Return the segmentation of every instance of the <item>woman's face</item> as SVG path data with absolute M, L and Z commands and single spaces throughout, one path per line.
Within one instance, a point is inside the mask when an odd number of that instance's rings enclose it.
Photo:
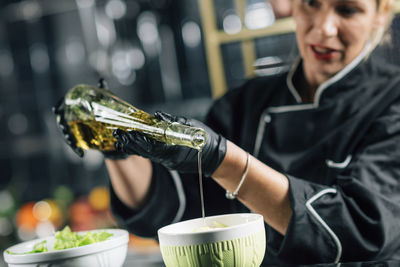
M 382 15 L 378 15 L 376 0 L 293 0 L 293 16 L 297 25 L 296 32 L 298 45 L 303 61 L 303 65 L 307 81 L 312 86 L 317 86 L 331 77 L 342 69 L 360 54 L 366 43 L 369 39 L 373 30 L 377 27 L 383 25 L 384 21 Z

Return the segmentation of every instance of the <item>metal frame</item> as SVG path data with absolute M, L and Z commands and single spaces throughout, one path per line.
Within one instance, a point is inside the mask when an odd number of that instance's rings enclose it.
M 291 17 L 276 20 L 274 24 L 266 28 L 255 30 L 249 30 L 243 24 L 241 31 L 235 34 L 228 34 L 222 31 L 217 28 L 217 22 L 215 17 L 214 0 L 198 0 L 206 52 L 208 68 L 213 98 L 217 98 L 223 95 L 227 90 L 227 86 L 221 50 L 221 45 L 236 42 L 241 42 L 241 47 L 244 67 L 246 78 L 255 76 L 253 64 L 255 60 L 256 52 L 254 46 L 254 39 L 263 37 L 289 33 L 295 31 L 295 23 Z M 247 4 L 247 0 L 234 0 L 239 15 L 242 21 L 244 21 L 245 11 Z M 394 14 L 400 13 L 400 0 L 395 0 L 394 7 Z

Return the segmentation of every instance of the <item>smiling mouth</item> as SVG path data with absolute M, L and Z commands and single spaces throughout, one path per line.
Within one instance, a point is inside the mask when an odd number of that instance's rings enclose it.
M 317 45 L 310 45 L 312 51 L 315 58 L 321 60 L 330 60 L 334 58 L 335 54 L 336 54 L 340 51 Z

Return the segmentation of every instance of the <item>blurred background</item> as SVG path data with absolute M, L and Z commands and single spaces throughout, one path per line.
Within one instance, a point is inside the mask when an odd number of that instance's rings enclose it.
M 262 0 L 40 0 L 1 0 L 0 8 L 0 251 L 19 242 L 48 235 L 68 224 L 75 231 L 99 228 L 118 227 L 109 211 L 108 178 L 101 153 L 89 150 L 83 159 L 75 155 L 64 142 L 51 109 L 68 89 L 79 83 L 96 85 L 99 78 L 105 78 L 111 90 L 121 98 L 150 113 L 160 109 L 175 114 L 202 119 L 214 98 L 218 97 L 231 88 L 238 86 L 247 78 L 259 75 L 269 75 L 286 70 L 297 54 L 292 22 L 286 10 L 276 10 L 274 3 Z M 145 267 L 145 262 L 161 262 L 156 241 L 131 236 L 130 249 L 127 262 Z M 378 56 L 386 57 L 388 61 L 398 64 L 399 21 L 396 16 L 391 27 L 391 39 L 379 48 Z M 0 266 L 5 266 L 1 257 Z

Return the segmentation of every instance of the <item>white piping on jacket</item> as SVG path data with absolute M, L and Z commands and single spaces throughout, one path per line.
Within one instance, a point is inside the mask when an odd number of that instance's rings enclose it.
M 290 105 L 286 106 L 270 107 L 264 110 L 260 118 L 258 127 L 257 132 L 256 141 L 254 147 L 253 154 L 256 158 L 258 156 L 261 146 L 263 136 L 265 132 L 266 123 L 268 123 L 271 121 L 271 117 L 268 113 L 278 113 L 312 109 L 318 108 L 321 95 L 330 85 L 339 80 L 349 73 L 353 69 L 368 55 L 370 48 L 371 44 L 367 43 L 365 47 L 357 57 L 340 71 L 332 77 L 323 83 L 318 87 L 314 97 L 314 103 L 310 104 L 301 104 L 301 98 L 294 86 L 292 80 L 295 72 L 300 62 L 300 57 L 296 59 L 289 72 L 287 76 L 286 81 L 289 90 L 299 105 Z
M 292 107 L 288 106 L 274 107 L 267 108 L 262 114 L 260 119 L 258 128 L 257 129 L 257 133 L 256 140 L 253 152 L 253 156 L 257 157 L 259 153 L 261 147 L 262 139 L 264 135 L 266 124 L 268 124 L 271 120 L 270 112 L 271 113 L 279 113 L 289 111 L 311 109 L 309 108 L 313 106 L 309 104 L 306 104 L 302 105 L 297 105 Z
M 293 64 L 286 78 L 286 82 L 290 92 L 291 92 L 296 101 L 296 102 L 300 104 L 302 101 L 301 97 L 295 88 L 293 82 L 293 77 L 296 70 L 301 60 L 301 57 L 297 57 L 297 58 Z
M 182 219 L 184 211 L 186 207 L 186 199 L 180 176 L 178 172 L 176 171 L 170 171 L 173 181 L 176 187 L 179 201 L 179 207 L 175 217 L 172 222 L 173 223 L 179 222 Z
M 327 166 L 331 168 L 342 169 L 346 168 L 348 166 L 352 159 L 352 155 L 348 155 L 344 161 L 342 162 L 335 162 L 331 160 L 327 159 L 326 162 Z
M 311 103 L 312 108 L 317 108 L 319 105 L 320 98 L 323 92 L 331 85 L 341 79 L 357 66 L 369 53 L 371 44 L 367 43 L 365 47 L 355 59 L 347 65 L 341 70 L 332 77 L 326 81 L 319 85 L 314 96 L 314 101 L 312 105 Z M 301 98 L 298 93 L 293 84 L 292 79 L 297 68 L 300 62 L 300 58 L 298 58 L 293 65 L 290 71 L 287 76 L 286 82 L 289 89 L 292 94 L 298 103 L 301 103 Z
M 326 223 L 319 215 L 312 206 L 312 203 L 319 198 L 324 195 L 329 193 L 333 193 L 336 194 L 338 190 L 331 188 L 327 189 L 325 189 L 321 191 L 309 199 L 306 203 L 306 207 L 309 211 L 325 229 L 329 234 L 337 247 L 337 254 L 334 263 L 339 263 L 342 253 L 342 246 L 340 241 L 338 237 L 337 236 Z
M 267 108 L 261 116 L 261 118 L 259 122 L 259 126 L 258 126 L 256 139 L 255 143 L 255 147 L 253 153 L 254 156 L 257 157 L 261 146 L 262 139 L 263 135 L 264 137 L 265 125 L 270 122 L 271 118 L 271 116 L 267 113 L 269 113 Z

